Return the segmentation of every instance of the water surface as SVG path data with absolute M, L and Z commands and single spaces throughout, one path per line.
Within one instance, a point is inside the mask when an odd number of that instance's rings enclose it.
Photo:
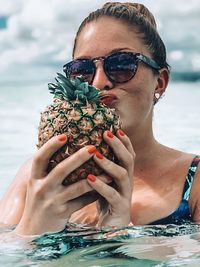
M 14 266 L 18 267 L 33 266 L 53 267 L 60 266 L 78 267 L 76 266 L 89 267 L 104 266 L 108 267 L 121 266 L 129 266 L 146 267 L 155 266 L 159 267 L 164 266 L 200 266 L 200 239 L 199 226 L 194 224 L 186 224 L 179 226 L 174 225 L 156 226 L 143 226 L 114 229 L 105 228 L 105 229 L 90 228 L 86 226 L 76 225 L 68 225 L 65 230 L 57 234 L 45 235 L 32 241 L 15 236 L 12 232 L 8 233 L 13 229 L 3 228 L 0 235 L 0 266 L 5 266 L 9 267 Z

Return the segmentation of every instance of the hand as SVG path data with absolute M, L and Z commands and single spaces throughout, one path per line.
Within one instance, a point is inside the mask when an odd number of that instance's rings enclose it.
M 131 208 L 132 188 L 132 184 L 135 154 L 132 147 L 130 140 L 120 129 L 117 133 L 117 137 L 111 134 L 111 132 L 107 131 L 104 134 L 104 138 L 106 142 L 110 145 L 117 157 L 120 165 L 118 165 L 104 157 L 98 152 L 95 153 L 94 159 L 97 164 L 104 170 L 107 175 L 107 177 L 111 177 L 115 183 L 115 187 L 110 184 L 105 183 L 97 177 L 89 175 L 87 179 L 91 187 L 99 193 L 102 197 L 98 200 L 99 220 L 98 225 L 101 226 L 118 226 L 116 227 L 127 226 L 131 221 Z
M 86 205 L 96 200 L 96 198 L 92 195 L 82 196 L 83 194 L 92 190 L 88 184 L 86 179 L 68 186 L 63 186 L 62 183 L 64 179 L 74 170 L 88 160 L 94 155 L 95 150 L 95 146 L 87 146 L 81 149 L 77 152 L 57 165 L 51 172 L 47 173 L 49 161 L 53 154 L 64 145 L 67 139 L 66 135 L 60 135 L 52 138 L 38 150 L 33 160 L 30 178 L 28 181 L 26 199 L 24 211 L 21 219 L 15 230 L 17 234 L 24 235 L 35 235 L 42 234 L 46 232 L 53 232 L 63 230 L 68 220 L 72 213 L 80 209 Z

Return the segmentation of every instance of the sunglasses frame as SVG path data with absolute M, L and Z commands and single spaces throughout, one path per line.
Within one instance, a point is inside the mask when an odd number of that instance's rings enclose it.
M 96 67 L 95 62 L 100 60 L 103 61 L 103 68 L 106 75 L 111 82 L 116 83 L 123 83 L 127 82 L 132 79 L 135 75 L 137 71 L 139 61 L 140 62 L 142 62 L 153 69 L 157 71 L 158 71 L 162 68 L 157 64 L 157 62 L 150 58 L 140 53 L 128 52 L 124 51 L 121 51 L 105 56 L 96 57 L 91 59 L 86 58 L 82 58 L 70 61 L 63 66 L 63 70 L 68 78 L 70 77 L 69 70 L 72 64 L 76 61 L 81 61 L 88 60 L 92 63 L 94 72 L 94 73 L 90 75 L 93 75 L 92 79 L 90 83 L 91 84 L 92 83 L 96 73 Z M 116 81 L 110 77 L 110 75 L 106 68 L 106 60 L 114 56 L 121 55 L 123 54 L 128 54 L 133 57 L 135 58 L 135 68 L 130 78 L 124 81 L 120 82 Z

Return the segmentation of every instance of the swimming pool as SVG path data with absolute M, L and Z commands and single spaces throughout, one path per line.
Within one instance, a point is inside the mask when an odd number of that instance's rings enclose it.
M 144 226 L 118 230 L 108 229 L 103 230 L 69 225 L 65 231 L 57 235 L 45 236 L 33 242 L 29 242 L 12 235 L 12 227 L 4 226 L 0 227 L 0 266 L 68 266 L 157 266 L 200 266 L 200 237 L 199 226 L 194 224 L 187 224 L 179 226 L 170 225 L 162 226 Z M 0 133 L 0 196 L 2 196 L 20 165 L 36 151 L 37 135 L 37 129 L 40 113 L 51 100 L 51 96 L 48 92 L 46 84 L 17 84 L 8 83 L 1 84 L 0 109 L 1 126 Z M 154 123 L 155 133 L 159 141 L 178 149 L 199 154 L 200 150 L 200 124 L 199 115 L 200 83 L 172 83 L 169 87 L 165 97 L 155 106 Z
M 121 266 L 126 266 L 147 267 L 153 266 L 157 267 L 172 266 L 192 266 L 190 267 L 200 266 L 200 237 L 199 226 L 194 224 L 187 224 L 179 226 L 172 225 L 158 226 L 144 226 L 132 227 L 114 230 L 115 229 L 100 229 L 90 228 L 86 226 L 68 225 L 64 231 L 53 235 L 45 235 L 33 241 L 24 240 L 9 233 L 9 227 L 1 228 L 0 239 L 0 266 L 4 266 L 9 267 L 13 266 L 18 267 L 33 266 L 54 267 L 63 266 L 75 267 L 79 266 L 86 267 L 96 267 L 104 266 L 108 267 Z

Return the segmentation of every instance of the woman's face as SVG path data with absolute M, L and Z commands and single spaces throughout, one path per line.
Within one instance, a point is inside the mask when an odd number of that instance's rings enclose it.
M 129 81 L 125 83 L 117 84 L 112 83 L 107 77 L 103 69 L 103 61 L 98 61 L 96 64 L 97 70 L 92 84 L 101 90 L 106 89 L 113 93 L 117 98 L 115 101 L 111 102 L 110 106 L 115 108 L 117 112 L 121 117 L 123 129 L 127 134 L 132 134 L 137 129 L 146 129 L 147 126 L 151 127 L 153 104 L 154 93 L 157 83 L 157 78 L 151 69 L 151 68 L 140 62 L 135 76 Z M 125 51 L 138 52 L 150 57 L 150 54 L 148 50 L 137 33 L 129 28 L 127 25 L 119 20 L 112 18 L 103 17 L 86 25 L 79 34 L 74 54 L 74 58 L 93 58 L 108 55 L 117 51 Z

